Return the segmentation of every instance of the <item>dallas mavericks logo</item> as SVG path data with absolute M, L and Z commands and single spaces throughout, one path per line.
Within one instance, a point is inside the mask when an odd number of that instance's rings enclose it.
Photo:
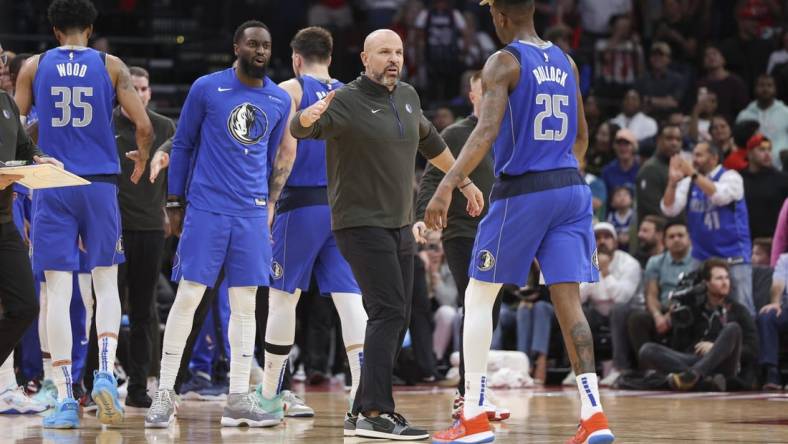
M 405 107 L 405 108 L 408 113 L 412 113 L 413 111 L 413 110 L 410 104 L 406 104 Z
M 491 252 L 487 250 L 481 250 L 478 255 L 478 263 L 477 268 L 481 271 L 487 271 L 491 269 L 495 266 L 495 262 L 496 262 L 495 258 Z
M 283 275 L 283 268 L 278 262 L 274 261 L 273 260 L 271 268 L 272 276 L 275 280 L 281 279 Z
M 246 145 L 252 145 L 257 143 L 263 138 L 267 131 L 268 127 L 268 119 L 266 114 L 258 107 L 252 104 L 246 102 L 233 109 L 228 119 L 227 126 L 230 133 L 239 143 Z
M 592 256 L 592 263 L 594 267 L 598 270 L 599 270 L 598 251 L 599 250 L 595 249 Z
M 4 109 L 3 111 L 3 115 L 7 120 L 12 118 L 10 112 Z

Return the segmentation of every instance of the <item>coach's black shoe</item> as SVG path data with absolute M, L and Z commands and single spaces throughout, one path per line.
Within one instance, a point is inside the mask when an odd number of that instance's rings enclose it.
M 360 437 L 375 438 L 404 441 L 428 439 L 430 434 L 425 430 L 415 428 L 411 427 L 403 416 L 397 413 L 383 413 L 377 417 L 366 417 L 360 414 L 356 423 L 355 436 Z
M 125 401 L 125 405 L 129 407 L 138 408 L 151 408 L 152 400 L 147 394 L 144 390 L 140 391 L 129 391 Z
M 672 373 L 668 375 L 668 381 L 672 390 L 686 391 L 693 390 L 700 379 L 700 376 L 692 370 L 688 370 L 680 373 Z

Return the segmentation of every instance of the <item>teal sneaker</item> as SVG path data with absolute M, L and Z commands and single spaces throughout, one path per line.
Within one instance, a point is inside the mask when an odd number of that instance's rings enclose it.
M 57 401 L 52 413 L 43 419 L 43 428 L 66 429 L 80 428 L 79 409 L 79 404 L 72 398 L 67 398 L 62 401 Z
M 94 380 L 93 389 L 91 395 L 97 406 L 97 419 L 103 424 L 112 425 L 121 423 L 123 421 L 125 412 L 120 400 L 117 388 L 117 382 L 113 374 L 109 372 L 100 372 L 96 371 L 94 374 Z
M 280 394 L 271 399 L 265 398 L 262 393 L 262 384 L 259 384 L 255 390 L 254 394 L 258 402 L 259 407 L 271 417 L 281 421 L 284 417 L 284 403 L 282 395 Z
M 39 390 L 32 398 L 35 401 L 41 404 L 46 404 L 50 409 L 55 407 L 57 403 L 58 392 L 57 388 L 52 380 L 44 380 Z

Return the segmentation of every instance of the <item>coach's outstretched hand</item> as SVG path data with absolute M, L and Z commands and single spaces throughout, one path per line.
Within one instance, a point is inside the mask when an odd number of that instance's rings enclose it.
M 336 94 L 336 89 L 327 94 L 327 96 L 308 107 L 302 111 L 299 117 L 299 122 L 303 127 L 308 128 L 312 126 L 325 112 Z
M 147 155 L 143 158 L 139 150 L 135 150 L 126 153 L 126 157 L 134 162 L 134 169 L 130 177 L 130 179 L 133 184 L 137 184 L 141 178 L 145 170 L 147 163 L 148 159 Z

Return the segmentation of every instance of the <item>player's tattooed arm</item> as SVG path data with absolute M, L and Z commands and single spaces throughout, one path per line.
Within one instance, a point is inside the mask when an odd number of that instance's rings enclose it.
M 296 158 L 297 148 L 297 140 L 287 131 L 285 131 L 277 151 L 273 167 L 269 181 L 269 205 L 273 205 L 277 202 L 282 190 L 288 179 L 293 167 Z M 295 101 L 291 100 L 291 107 L 288 122 L 292 119 L 295 114 Z
M 577 85 L 577 121 L 578 123 L 576 139 L 573 148 L 573 153 L 577 159 L 578 163 L 582 163 L 585 158 L 589 141 L 589 132 L 584 110 L 584 106 L 582 94 L 579 88 L 579 72 L 575 63 L 572 58 L 567 55 L 568 58 L 573 70 Z
M 154 136 L 152 125 L 146 110 L 134 88 L 128 68 L 123 61 L 116 57 L 107 55 L 107 64 L 110 74 L 114 74 L 116 95 L 118 102 L 134 125 L 137 146 L 136 150 L 126 153 L 126 157 L 134 161 L 135 166 L 130 179 L 135 185 L 139 181 L 146 167 L 150 154 Z

